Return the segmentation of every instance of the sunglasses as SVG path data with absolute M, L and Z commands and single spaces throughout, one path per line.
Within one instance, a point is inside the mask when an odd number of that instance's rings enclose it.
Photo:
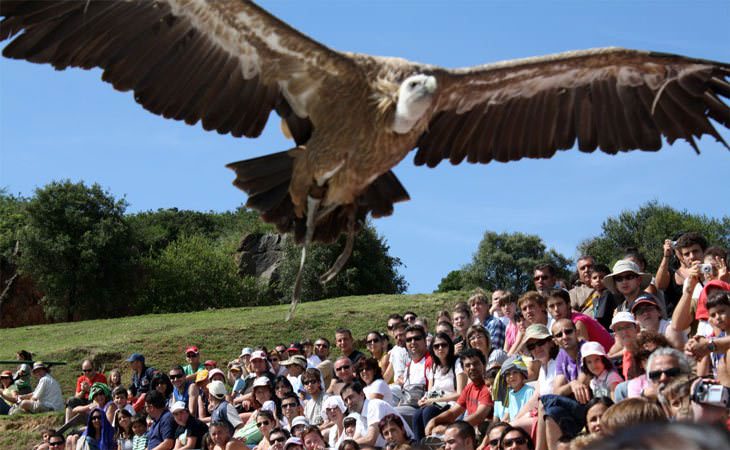
M 395 329 L 398 324 L 393 324 L 391 325 L 387 325 L 387 329 L 393 331 L 391 330 Z
M 666 375 L 669 378 L 673 378 L 679 375 L 681 372 L 679 368 L 668 368 L 670 369 L 658 370 L 649 372 L 648 376 L 651 380 L 656 382 L 661 378 L 662 374 Z
M 82 372 L 87 373 L 89 373 L 93 371 L 93 369 L 82 369 Z
M 536 342 L 526 344 L 526 350 L 531 351 L 538 347 L 540 347 L 546 344 L 550 341 L 550 337 Z
M 283 437 L 275 438 L 270 439 L 270 442 L 274 444 L 279 443 L 284 443 L 286 440 L 286 438 L 282 436 Z
M 344 365 L 346 366 L 342 366 L 335 368 L 335 371 L 338 372 L 344 370 L 350 369 L 351 367 L 351 365 Z
M 50 442 L 50 440 L 48 445 L 52 447 L 61 446 L 65 445 L 65 443 L 64 441 L 60 441 Z
M 522 437 L 516 437 L 518 438 L 508 439 L 504 439 L 502 442 L 502 446 L 505 447 L 511 447 L 514 445 L 525 445 L 527 442 L 526 438 Z
M 101 420 L 101 416 L 97 415 L 93 416 L 91 418 L 92 421 L 99 421 Z
M 433 343 L 433 348 L 437 350 L 441 349 L 445 349 L 449 347 L 447 343 L 435 343 L 434 345 Z
M 289 403 L 282 403 L 282 408 L 284 409 L 293 408 L 297 406 L 297 404 L 293 402 Z
M 170 380 L 174 380 L 178 379 L 183 378 L 184 375 L 182 374 L 170 374 L 169 376 Z
M 424 337 L 422 336 L 411 336 L 413 337 L 408 337 L 405 339 L 406 343 L 410 343 L 420 341 L 424 339 Z
M 308 380 L 303 382 L 304 385 L 310 385 L 319 383 L 319 380 Z
M 367 339 L 366 344 L 370 345 L 371 344 L 375 344 L 381 342 L 377 339 L 370 339 L 372 340 L 368 340 Z
M 270 425 L 270 421 L 266 420 L 268 421 L 257 422 L 256 425 L 259 429 L 260 428 L 264 426 L 268 426 Z
M 629 280 L 631 280 L 635 279 L 639 277 L 639 275 L 631 273 L 631 274 L 615 276 L 613 277 L 615 282 L 618 283 Z
M 199 354 L 197 353 L 187 353 L 186 356 L 187 357 L 191 358 L 199 356 Z
M 315 344 L 315 347 L 324 348 L 329 348 L 329 345 L 325 344 Z
M 550 279 L 550 276 L 540 275 L 541 276 L 536 276 L 532 279 L 535 281 L 547 280 Z
M 559 332 L 554 335 L 558 339 L 563 337 L 563 335 L 568 336 L 574 334 L 575 330 L 576 329 L 565 329 Z

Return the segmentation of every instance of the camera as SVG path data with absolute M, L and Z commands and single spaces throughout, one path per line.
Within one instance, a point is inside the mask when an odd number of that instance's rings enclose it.
M 717 384 L 707 380 L 701 380 L 695 385 L 692 396 L 692 400 L 697 403 L 726 408 L 730 407 L 730 389 L 722 385 Z
M 676 249 L 677 241 L 675 240 L 673 241 L 671 241 L 671 247 L 674 249 Z
M 712 264 L 708 264 L 704 263 L 699 265 L 700 272 L 704 274 L 710 274 L 713 272 L 713 268 Z

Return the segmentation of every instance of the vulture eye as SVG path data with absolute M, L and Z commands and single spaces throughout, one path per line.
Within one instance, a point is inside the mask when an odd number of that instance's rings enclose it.
M 418 83 L 416 81 L 412 81 L 408 83 L 410 88 L 414 88 L 416 87 Z

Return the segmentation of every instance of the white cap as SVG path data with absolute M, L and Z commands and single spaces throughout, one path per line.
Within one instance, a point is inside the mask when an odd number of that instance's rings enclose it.
M 170 412 L 173 413 L 184 410 L 187 410 L 187 406 L 185 402 L 181 401 L 176 401 L 172 406 L 170 409 Z
M 607 356 L 604 347 L 598 342 L 593 341 L 589 341 L 584 343 L 580 348 L 581 360 L 588 356 L 594 355 L 601 356 Z
M 225 380 L 225 374 L 221 369 L 215 368 L 208 371 L 208 380 L 211 380 L 213 376 L 217 374 L 221 375 Z
M 626 311 L 622 311 L 616 313 L 613 318 L 610 327 L 611 330 L 614 330 L 615 325 L 619 323 L 626 322 L 636 324 L 635 318 L 630 312 Z
M 308 427 L 309 423 L 308 419 L 304 416 L 296 416 L 292 421 L 291 428 L 293 428 L 299 425 L 304 425 Z
M 268 378 L 264 376 L 260 376 L 255 379 L 252 386 L 253 388 L 260 387 L 271 387 L 271 385 Z
M 266 353 L 260 350 L 259 350 L 252 352 L 250 360 L 252 361 L 258 359 L 267 360 L 267 356 Z
M 296 437 L 291 437 L 285 442 L 284 447 L 285 450 L 290 446 L 294 445 L 301 446 L 303 447 L 304 445 L 301 439 Z
M 253 349 L 249 347 L 244 347 L 241 352 L 240 356 L 242 357 L 247 355 L 251 355 L 253 353 Z
M 227 393 L 227 390 L 224 383 L 218 380 L 214 380 L 216 381 L 211 381 L 208 385 L 208 390 L 211 395 L 219 399 L 224 398 Z

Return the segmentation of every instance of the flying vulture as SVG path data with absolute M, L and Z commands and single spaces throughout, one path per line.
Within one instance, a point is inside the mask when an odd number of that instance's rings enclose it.
M 575 148 L 587 153 L 597 149 L 610 154 L 632 150 L 659 150 L 663 136 L 670 144 L 681 137 L 698 151 L 695 139 L 707 133 L 727 146 L 708 118 L 730 128 L 730 108 L 720 97 L 730 98 L 730 64 L 655 52 L 610 48 L 577 51 L 457 69 L 447 69 L 400 59 L 334 51 L 299 32 L 247 0 L 1 1 L 0 40 L 13 39 L 2 52 L 6 57 L 53 65 L 57 69 L 102 67 L 104 80 L 120 91 L 133 91 L 135 100 L 152 113 L 237 137 L 259 137 L 272 110 L 280 116 L 282 131 L 296 143 L 292 149 L 227 165 L 237 174 L 233 184 L 248 193 L 247 205 L 260 212 L 262 219 L 303 243 L 302 264 L 310 241 L 331 242 L 345 232 L 349 238 L 344 252 L 323 280 L 331 279 L 348 259 L 354 237 L 368 214 L 378 217 L 390 215 L 396 202 L 408 200 L 408 193 L 390 170 L 415 148 L 414 164 L 435 167 L 442 161 L 480 163 L 551 157 L 559 150 Z M 291 311 L 298 298 L 298 282 Z

